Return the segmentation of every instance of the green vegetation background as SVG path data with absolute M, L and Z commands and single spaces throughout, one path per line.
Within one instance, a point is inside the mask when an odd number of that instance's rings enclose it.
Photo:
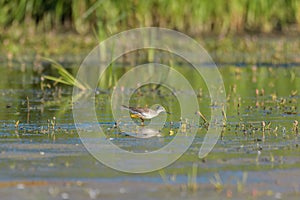
M 46 56 L 70 53 L 77 54 L 84 53 L 83 48 L 91 49 L 98 42 L 116 33 L 133 28 L 155 26 L 168 28 L 180 31 L 195 38 L 206 38 L 212 36 L 225 39 L 232 36 L 260 34 L 289 34 L 294 33 L 294 37 L 298 37 L 300 30 L 300 0 L 235 0 L 229 1 L 193 0 L 189 1 L 181 0 L 151 0 L 147 1 L 129 0 L 82 0 L 78 1 L 62 0 L 41 1 L 37 0 L 0 0 L 0 40 L 2 44 L 0 48 L 0 54 L 6 54 L 9 59 L 14 55 L 27 54 L 40 54 Z M 236 43 L 224 40 L 219 40 L 215 42 L 206 41 L 206 47 L 210 50 L 220 49 L 224 52 L 224 47 L 229 51 L 237 49 L 244 51 L 248 49 L 260 49 L 260 46 L 253 46 L 256 38 L 251 37 L 251 41 L 247 43 L 244 38 Z M 280 56 L 282 52 L 277 52 L 270 56 L 276 57 Z M 292 41 L 291 45 L 298 46 L 299 42 Z M 294 47 L 291 47 L 290 51 L 294 52 Z

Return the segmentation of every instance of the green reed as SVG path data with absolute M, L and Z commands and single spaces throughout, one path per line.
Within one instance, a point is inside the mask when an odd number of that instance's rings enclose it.
M 300 23 L 300 2 L 297 0 L 279 0 L 275 1 L 271 0 L 234 0 L 230 1 L 192 0 L 188 2 L 181 0 L 176 1 L 168 0 L 137 1 L 133 0 L 124 1 L 120 0 L 86 0 L 80 1 L 58 0 L 49 1 L 29 0 L 20 0 L 14 1 L 0 0 L 0 26 L 5 30 L 3 27 L 8 27 L 18 24 L 24 26 L 28 24 L 44 31 L 55 30 L 74 30 L 80 33 L 89 33 L 94 27 L 98 32 L 99 36 L 103 38 L 111 34 L 134 27 L 151 26 L 161 26 L 186 32 L 190 34 L 213 33 L 220 34 L 245 32 L 260 32 L 283 31 L 291 27 L 299 27 Z
M 76 87 L 82 90 L 85 90 L 90 89 L 89 85 L 85 83 L 84 83 L 77 79 L 60 64 L 55 61 L 51 59 L 45 58 L 45 60 L 49 61 L 52 65 L 58 72 L 60 76 L 58 77 L 45 75 L 44 78 L 52 81 L 66 85 L 68 85 Z

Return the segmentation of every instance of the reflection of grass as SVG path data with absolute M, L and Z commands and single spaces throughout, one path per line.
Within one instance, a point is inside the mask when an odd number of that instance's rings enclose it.
M 165 184 L 168 184 L 168 180 L 165 172 L 163 169 L 159 170 L 158 172 L 162 179 Z
M 194 191 L 196 191 L 198 187 L 197 182 L 197 173 L 198 167 L 197 163 L 193 163 L 192 167 L 192 171 L 189 173 L 188 174 L 188 185 L 187 185 L 189 190 Z
M 245 187 L 248 176 L 248 174 L 249 173 L 245 172 L 243 174 L 242 180 L 237 180 L 237 191 L 239 192 L 243 192 L 243 191 Z
M 46 79 L 54 81 L 57 83 L 61 83 L 66 85 L 70 85 L 78 88 L 82 90 L 90 89 L 90 88 L 87 84 L 83 83 L 78 80 L 63 67 L 62 65 L 51 59 L 45 58 L 46 60 L 51 62 L 53 67 L 56 68 L 60 76 L 61 77 L 47 76 L 47 75 L 43 77 Z
M 187 177 L 187 185 L 183 185 L 184 187 L 185 188 L 192 192 L 196 192 L 198 188 L 197 179 L 198 164 L 197 163 L 193 163 L 192 168 L 192 170 L 188 172 Z M 165 184 L 169 184 L 169 182 L 166 174 L 164 170 L 162 169 L 163 170 L 159 170 L 158 172 L 162 179 Z M 171 179 L 173 181 L 177 180 L 176 179 L 176 175 L 174 173 Z
M 209 181 L 212 182 L 210 183 L 214 185 L 215 189 L 219 192 L 223 190 L 224 186 L 222 181 L 220 175 L 216 173 L 213 178 L 210 178 Z

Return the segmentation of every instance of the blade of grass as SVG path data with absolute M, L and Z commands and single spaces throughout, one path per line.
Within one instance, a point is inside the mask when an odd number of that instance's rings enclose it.
M 85 83 L 83 83 L 78 80 L 71 74 L 60 64 L 54 60 L 49 58 L 44 58 L 44 60 L 46 60 L 50 62 L 55 69 L 57 69 L 58 72 L 61 77 L 57 78 L 58 77 L 48 76 L 44 76 L 44 78 L 50 80 L 64 84 L 68 85 L 72 85 L 82 90 L 86 90 L 91 88 Z

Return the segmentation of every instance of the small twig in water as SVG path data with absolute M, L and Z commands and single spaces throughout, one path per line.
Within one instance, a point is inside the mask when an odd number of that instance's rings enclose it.
M 195 112 L 198 114 L 205 123 L 208 123 L 208 121 L 203 114 L 199 111 Z

